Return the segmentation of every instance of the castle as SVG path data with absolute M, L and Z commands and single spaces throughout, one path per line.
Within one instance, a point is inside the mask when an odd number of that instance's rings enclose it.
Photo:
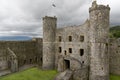
M 114 42 L 114 40 L 109 38 L 109 22 L 110 8 L 109 6 L 99 5 L 95 2 L 97 1 L 93 1 L 92 5 L 89 9 L 89 20 L 86 20 L 86 21 L 83 25 L 66 27 L 62 28 L 57 28 L 57 18 L 55 17 L 51 17 L 45 16 L 43 19 L 43 63 L 42 67 L 47 70 L 50 69 L 57 69 L 57 70 L 62 73 L 57 76 L 59 77 L 55 79 L 57 80 L 90 80 L 109 80 L 109 78 L 110 70 L 112 74 L 113 73 L 120 74 L 120 49 L 120 40 L 115 41 L 117 44 L 115 47 L 115 49 L 113 49 L 112 44 Z M 117 54 L 116 52 L 113 52 L 117 50 Z M 110 67 L 109 69 L 109 65 L 110 63 Z M 72 77 L 72 78 L 69 77 L 73 76 Z M 63 73 L 64 75 L 61 74 Z
M 38 39 L 34 39 L 27 41 L 0 41 L 0 75 L 4 75 L 8 73 L 16 72 L 17 71 L 25 69 L 23 68 L 28 68 L 32 66 L 37 66 L 45 70 L 54 69 L 58 70 L 60 73 L 56 78 L 56 80 L 109 80 L 109 74 L 115 74 L 120 75 L 120 39 L 110 39 L 109 36 L 109 22 L 110 8 L 109 6 L 99 5 L 94 0 L 92 4 L 92 5 L 89 9 L 89 20 L 87 20 L 84 24 L 77 26 L 72 26 L 61 28 L 57 28 L 57 18 L 55 17 L 51 17 L 45 16 L 43 19 L 43 40 L 42 38 Z M 64 75 L 60 75 L 64 73 Z

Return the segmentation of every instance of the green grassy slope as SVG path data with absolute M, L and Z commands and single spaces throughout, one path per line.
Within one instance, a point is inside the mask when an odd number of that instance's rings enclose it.
M 58 72 L 54 70 L 44 71 L 41 70 L 36 68 L 32 68 L 21 72 L 16 73 L 1 77 L 0 76 L 0 80 L 53 80 L 55 76 L 57 73 Z M 112 75 L 110 76 L 110 80 L 120 80 L 120 76 Z
M 0 80 L 53 80 L 55 76 L 57 73 L 57 71 L 51 70 L 47 71 L 43 71 L 39 69 L 35 68 L 33 68 L 20 72 L 12 74 L 6 76 L 0 77 Z
M 110 80 L 120 80 L 120 76 L 115 75 L 111 75 L 110 78 Z

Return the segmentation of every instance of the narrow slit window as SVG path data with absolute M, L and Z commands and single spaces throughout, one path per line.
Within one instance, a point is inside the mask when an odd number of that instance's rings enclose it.
M 61 53 L 62 52 L 62 48 L 60 46 L 59 48 L 59 53 Z
M 80 36 L 80 42 L 84 42 L 84 36 Z
M 39 61 L 38 60 L 37 56 L 36 58 L 35 56 L 35 62 Z
M 64 53 L 66 56 L 66 49 Z

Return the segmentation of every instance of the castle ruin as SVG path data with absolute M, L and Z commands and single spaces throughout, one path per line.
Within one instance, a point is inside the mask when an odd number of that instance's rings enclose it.
M 35 39 L 27 41 L 0 41 L 0 73 L 2 73 L 5 71 L 9 71 L 9 73 L 15 72 L 24 69 L 24 66 L 28 66 L 25 68 L 28 68 L 32 66 L 39 66 L 39 68 L 41 68 L 45 70 L 53 69 L 57 69 L 60 74 L 54 79 L 59 80 L 109 80 L 109 74 L 115 74 L 120 75 L 120 39 L 110 39 L 109 36 L 109 28 L 110 8 L 107 4 L 107 6 L 103 5 L 98 5 L 94 0 L 92 4 L 92 5 L 89 9 L 89 19 L 86 20 L 84 24 L 76 26 L 70 26 L 62 28 L 57 28 L 57 18 L 55 17 L 51 17 L 45 16 L 43 19 L 43 39 Z
M 72 76 L 72 80 L 109 80 L 109 75 L 111 70 L 112 71 L 114 72 L 114 69 L 110 69 L 111 68 L 115 67 L 115 66 L 111 59 L 114 57 L 110 56 L 114 54 L 110 52 L 114 49 L 110 49 L 109 29 L 109 21 L 110 9 L 109 5 L 105 6 L 106 5 L 99 5 L 95 2 L 97 1 L 93 1 L 92 5 L 89 9 L 89 20 L 85 20 L 87 21 L 82 25 L 76 26 L 72 26 L 61 28 L 57 28 L 56 23 L 57 25 L 57 18 L 55 17 L 51 17 L 45 16 L 43 19 L 43 63 L 42 67 L 47 70 L 50 69 L 56 69 L 60 72 L 66 74 L 62 76 L 60 75 L 55 79 L 58 80 L 70 80 L 71 76 Z M 117 60 L 117 65 L 115 71 L 118 70 L 117 72 L 119 75 L 120 70 L 120 68 L 119 70 L 120 65 L 118 65 L 120 60 L 118 57 Z M 117 54 L 120 58 L 120 53 L 118 50 Z M 110 64 L 110 68 L 109 68 L 109 64 Z

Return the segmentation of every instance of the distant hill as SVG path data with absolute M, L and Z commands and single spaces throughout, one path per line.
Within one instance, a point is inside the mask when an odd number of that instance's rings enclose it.
M 120 26 L 114 26 L 110 28 L 110 37 L 113 38 L 120 38 Z
M 31 40 L 32 38 L 28 36 L 0 36 L 0 41 L 18 41 Z M 110 37 L 113 38 L 120 38 L 120 26 L 112 26 L 114 27 L 110 27 Z
M 0 41 L 20 41 L 27 40 L 31 40 L 31 37 L 27 36 L 0 36 Z

